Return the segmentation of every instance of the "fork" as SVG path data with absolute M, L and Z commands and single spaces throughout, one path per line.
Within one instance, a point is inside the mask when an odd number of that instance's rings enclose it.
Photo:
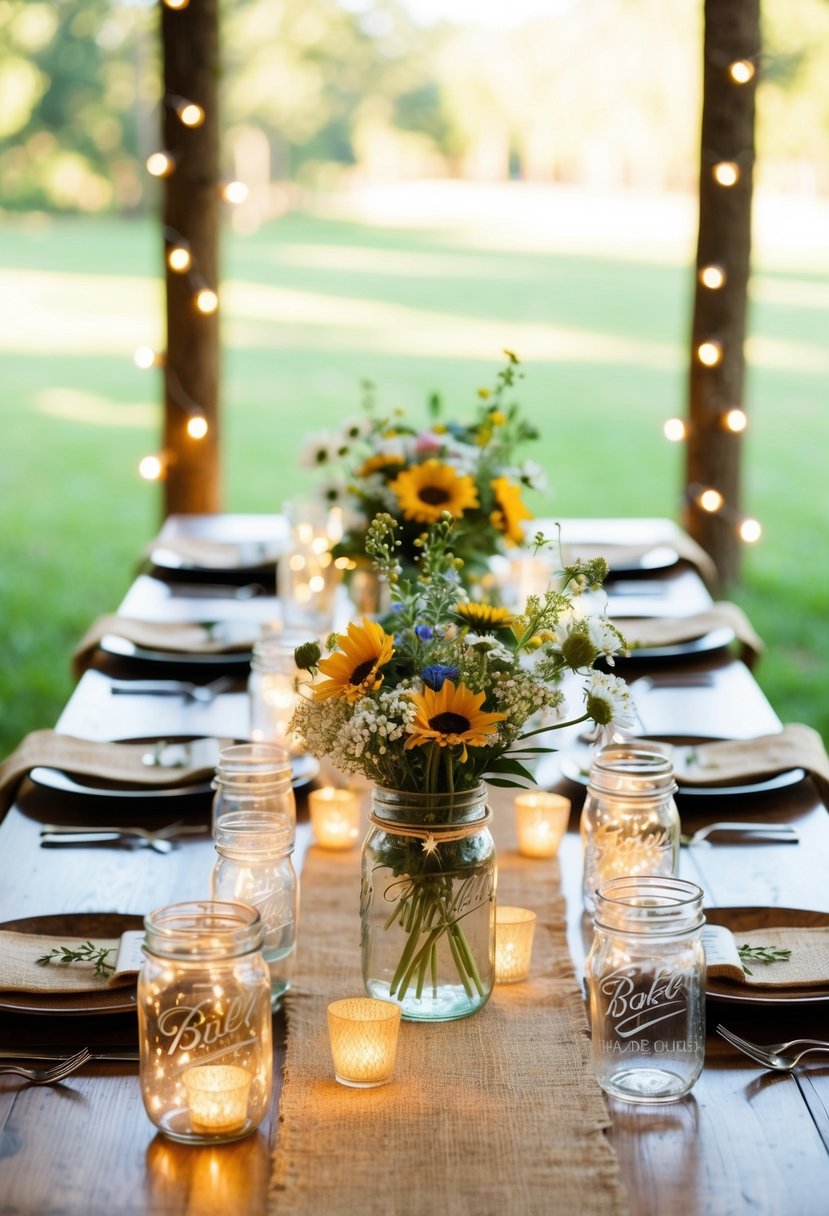
M 183 696 L 197 703 L 209 704 L 222 692 L 228 689 L 234 682 L 233 677 L 225 675 L 205 685 L 201 685 L 186 681 L 135 681 L 111 686 L 112 695 L 138 695 Z
M 773 838 L 776 843 L 798 843 L 799 839 L 796 829 L 790 825 L 777 824 L 726 822 L 717 822 L 703 827 L 690 836 L 684 835 L 680 837 L 680 844 L 685 845 L 694 845 L 706 841 L 710 835 L 721 832 Z
M 85 843 L 90 838 L 101 840 L 111 837 L 118 839 L 133 837 L 148 845 L 157 852 L 168 853 L 175 847 L 170 838 L 183 835 L 205 835 L 207 830 L 204 826 L 193 824 L 188 825 L 179 821 L 154 830 L 150 830 L 139 826 L 130 827 L 120 826 L 85 826 L 44 824 L 40 832 L 41 844 L 50 845 L 65 843 Z
M 0 1074 L 8 1074 L 21 1076 L 33 1084 L 39 1085 L 56 1083 L 76 1071 L 91 1059 L 89 1049 L 85 1048 L 75 1054 L 48 1067 L 28 1067 L 20 1065 L 4 1063 L 0 1065 Z
M 791 1072 L 805 1055 L 815 1052 L 829 1053 L 829 1042 L 802 1038 L 761 1046 L 744 1039 L 730 1031 L 721 1024 L 715 1028 L 718 1034 L 751 1059 L 769 1069 L 785 1072 Z M 801 1049 L 791 1054 L 790 1049 L 797 1047 L 802 1044 Z

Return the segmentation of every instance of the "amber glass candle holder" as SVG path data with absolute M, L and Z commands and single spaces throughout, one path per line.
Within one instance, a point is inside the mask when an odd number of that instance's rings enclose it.
M 315 840 L 320 847 L 328 849 L 348 849 L 356 844 L 359 838 L 361 799 L 357 792 L 344 788 L 324 787 L 310 792 L 308 798 L 311 822 Z

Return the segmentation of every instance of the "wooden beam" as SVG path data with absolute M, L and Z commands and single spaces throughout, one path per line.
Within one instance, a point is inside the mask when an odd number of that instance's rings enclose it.
M 737 530 L 742 515 L 740 474 L 742 435 L 728 430 L 723 421 L 730 408 L 745 409 L 744 390 L 747 285 L 750 265 L 754 145 L 755 90 L 760 58 L 759 0 L 705 0 L 704 73 L 700 171 L 697 267 L 690 363 L 689 432 L 687 442 L 685 528 L 712 556 L 724 585 L 739 578 L 741 545 Z M 699 494 L 708 487 L 722 494 L 723 509 L 712 513 L 700 507 Z M 721 286 L 707 286 L 701 276 L 706 267 L 719 267 L 725 276 Z M 737 63 L 750 65 L 734 78 L 730 66 Z M 730 185 L 717 180 L 718 171 L 727 183 L 736 169 L 737 180 Z M 702 343 L 713 344 L 699 357 Z
M 164 513 L 211 513 L 221 510 L 219 400 L 219 313 L 205 314 L 196 307 L 197 290 L 204 286 L 218 293 L 219 269 L 218 248 L 220 179 L 218 84 L 219 74 L 218 0 L 199 0 L 180 9 L 161 4 L 164 89 L 163 137 L 165 150 L 176 159 L 172 172 L 164 180 L 164 222 L 167 340 L 165 372 L 164 446 L 167 462 Z M 185 242 L 193 261 L 189 270 L 179 274 L 170 269 L 166 255 L 174 242 Z M 181 109 L 184 102 L 196 103 L 205 114 L 202 122 L 191 126 L 182 121 Z M 193 414 L 202 414 L 209 427 L 205 438 L 193 439 L 186 428 Z

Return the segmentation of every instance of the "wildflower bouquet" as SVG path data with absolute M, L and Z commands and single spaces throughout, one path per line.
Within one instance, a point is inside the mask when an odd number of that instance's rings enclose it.
M 519 405 L 510 398 L 520 376 L 518 357 L 507 351 L 507 364 L 498 374 L 493 388 L 479 388 L 476 411 L 468 424 L 443 419 L 441 398 L 436 394 L 430 399 L 431 424 L 418 428 L 407 421 L 402 409 L 383 415 L 377 412 L 373 384 L 365 382 L 365 418 L 347 421 L 339 432 L 310 435 L 300 455 L 300 463 L 326 474 L 319 491 L 326 505 L 344 508 L 345 531 L 334 556 L 349 559 L 358 568 L 367 566 L 366 541 L 370 521 L 379 513 L 389 513 L 400 522 L 398 555 L 406 569 L 414 568 L 417 539 L 447 511 L 458 523 L 452 545 L 466 581 L 486 572 L 485 560 L 494 553 L 524 543 L 523 523 L 533 517 L 522 499 L 522 488 L 544 489 L 543 472 L 533 461 L 515 464 L 514 449 L 538 436 L 535 428 L 520 417 Z
M 479 908 L 491 920 L 492 887 L 471 879 L 467 869 L 481 857 L 463 811 L 484 781 L 497 785 L 533 783 L 527 760 L 550 748 L 536 746 L 535 737 L 545 731 L 590 720 L 605 728 L 632 725 L 631 701 L 625 682 L 592 669 L 600 655 L 611 661 L 624 647 L 624 639 L 606 619 L 578 616 L 572 602 L 583 588 L 600 584 L 607 570 L 602 558 L 564 568 L 558 586 L 528 600 L 521 613 L 471 600 L 460 583 L 453 548 L 454 522 L 448 514 L 431 526 L 420 541 L 417 579 L 402 577 L 397 522 L 388 515 L 378 515 L 367 530 L 367 552 L 391 589 L 390 631 L 369 618 L 350 624 L 346 633 L 329 637 L 326 657 L 315 642 L 297 648 L 296 661 L 306 680 L 291 725 L 307 751 L 327 758 L 344 773 L 360 772 L 387 792 L 398 791 L 394 827 L 373 818 L 385 844 L 372 865 L 390 872 L 386 882 L 364 875 L 363 908 L 365 952 L 372 890 L 380 883 L 382 919 L 371 932 L 395 944 L 381 984 L 369 991 L 420 1008 L 431 992 L 435 1009 L 439 1006 L 439 949 L 454 974 L 454 985 L 468 1013 L 490 995 L 475 958 L 473 913 Z M 577 686 L 579 703 L 568 716 L 561 683 L 565 676 Z

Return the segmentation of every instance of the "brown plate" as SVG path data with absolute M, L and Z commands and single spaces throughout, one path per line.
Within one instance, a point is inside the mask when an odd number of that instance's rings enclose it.
M 54 993 L 0 992 L 0 1012 L 53 1016 L 86 1016 L 136 1012 L 136 985 L 132 984 L 117 988 L 86 993 Z M 54 937 L 55 945 L 61 945 L 61 937 L 116 938 L 128 930 L 143 929 L 143 917 L 134 915 L 90 912 L 36 916 L 8 921 L 0 924 L 2 930 Z
M 767 907 L 718 907 L 705 910 L 706 922 L 724 926 L 735 933 L 778 927 L 809 928 L 829 927 L 829 914 L 809 910 Z M 829 984 L 825 986 L 759 989 L 718 977 L 708 977 L 706 984 L 706 994 L 709 998 L 727 1002 L 745 1004 L 769 1004 L 812 1003 L 829 1001 Z

